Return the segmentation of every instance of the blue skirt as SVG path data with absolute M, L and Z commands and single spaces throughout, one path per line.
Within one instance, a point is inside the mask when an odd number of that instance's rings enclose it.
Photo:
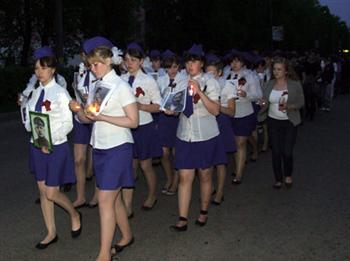
M 86 124 L 80 123 L 74 118 L 73 122 L 74 126 L 73 131 L 73 143 L 76 144 L 90 144 L 91 135 L 92 131 L 92 124 Z
M 253 113 L 249 115 L 241 118 L 232 118 L 232 125 L 235 136 L 238 136 L 249 137 L 254 129 L 256 128 L 257 121 L 256 117 L 257 117 L 255 113 Z
M 151 158 L 158 157 L 162 157 L 162 149 L 159 142 L 156 129 L 155 124 L 156 123 L 152 122 L 144 125 L 139 125 L 136 129 L 132 129 L 132 133 L 134 141 L 133 150 L 133 156 L 135 159 L 144 160 Z
M 176 150 L 175 163 L 175 169 L 205 169 L 221 164 L 227 164 L 227 157 L 224 146 L 220 141 L 219 135 L 209 140 L 197 142 L 188 142 L 181 140 L 177 138 L 175 146 Z
M 126 143 L 116 147 L 108 149 L 93 149 L 93 166 L 94 172 L 96 179 L 96 186 L 101 190 L 116 190 L 123 187 L 134 187 L 134 181 L 132 165 L 133 158 L 132 151 L 132 143 Z
M 50 154 L 46 154 L 41 151 L 41 149 L 36 148 L 31 142 L 30 147 L 30 155 L 29 157 L 30 161 L 29 165 L 30 169 L 34 174 L 37 181 L 45 181 L 46 186 L 55 187 L 69 183 L 76 183 L 76 178 L 74 172 L 74 164 L 73 159 L 71 155 L 70 149 L 67 142 L 59 145 L 53 145 L 53 150 Z
M 224 114 L 220 113 L 216 118 L 218 123 L 219 129 L 220 132 L 219 137 L 225 149 L 225 152 L 234 152 L 238 149 L 236 149 L 236 145 L 234 137 L 234 134 L 231 122 L 231 117 L 228 116 Z
M 171 148 L 175 147 L 176 134 L 179 121 L 179 117 L 177 116 L 165 115 L 167 114 L 162 113 L 159 118 L 158 128 L 159 140 L 161 147 Z

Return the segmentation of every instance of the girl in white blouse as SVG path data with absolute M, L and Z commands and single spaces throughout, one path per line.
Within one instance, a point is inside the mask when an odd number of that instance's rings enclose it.
M 89 106 L 84 110 L 79 108 L 79 104 L 72 102 L 70 108 L 76 108 L 80 120 L 84 122 L 93 122 L 93 127 L 91 140 L 91 144 L 93 148 L 93 159 L 94 171 L 96 178 L 96 184 L 99 189 L 98 196 L 98 202 L 100 214 L 101 232 L 101 238 L 100 251 L 96 261 L 106 261 L 111 259 L 111 254 L 122 251 L 126 247 L 132 244 L 134 241 L 128 220 L 127 212 L 122 199 L 121 190 L 124 187 L 130 187 L 134 186 L 134 180 L 132 172 L 132 146 L 133 140 L 130 128 L 135 128 L 138 124 L 138 112 L 135 98 L 127 83 L 118 76 L 112 68 L 112 63 L 117 64 L 121 63 L 121 57 L 117 57 L 112 52 L 110 48 L 106 46 L 100 46 L 98 40 L 95 44 L 94 38 L 91 38 L 92 44 L 98 45 L 87 55 L 87 59 L 90 66 L 91 70 L 99 81 L 96 84 L 96 88 L 103 87 L 109 89 L 109 96 L 105 96 L 100 108 L 99 115 L 89 112 Z M 122 236 L 119 242 L 111 249 L 116 223 L 121 231 Z
M 54 205 L 57 204 L 69 213 L 71 221 L 71 236 L 74 238 L 80 235 L 82 228 L 82 218 L 81 213 L 77 212 L 66 195 L 60 192 L 59 186 L 68 183 L 74 183 L 75 179 L 73 167 L 73 161 L 67 141 L 67 135 L 73 129 L 72 118 L 72 114 L 69 109 L 68 105 L 71 98 L 66 90 L 56 83 L 54 76 L 56 69 L 57 62 L 55 56 L 47 56 L 46 52 L 40 53 L 40 49 L 36 54 L 35 73 L 40 83 L 39 87 L 33 90 L 31 97 L 26 106 L 26 117 L 25 126 L 28 131 L 32 131 L 29 116 L 29 112 L 34 111 L 49 115 L 51 134 L 53 149 L 51 153 L 46 146 L 39 148 L 33 147 L 33 140 L 31 140 L 30 153 L 30 161 L 31 169 L 35 174 L 40 194 L 40 203 L 45 224 L 48 232 L 45 238 L 35 246 L 39 249 L 44 249 L 53 243 L 57 242 L 58 238 L 55 224 L 54 211 Z
M 211 75 L 219 82 L 220 86 L 220 113 L 217 117 L 218 126 L 219 126 L 221 142 L 224 144 L 226 153 L 231 152 L 235 152 L 236 148 L 233 131 L 232 127 L 231 120 L 235 113 L 235 98 L 234 90 L 232 85 L 225 85 L 226 81 L 222 76 L 221 78 L 222 73 L 223 65 L 219 57 L 213 54 L 206 55 L 206 72 Z M 217 189 L 213 191 L 215 192 L 214 199 L 212 200 L 212 204 L 217 206 L 221 204 L 224 198 L 223 193 L 225 182 L 227 169 L 226 168 L 226 164 L 221 164 L 216 166 L 217 180 Z
M 171 151 L 174 159 L 175 153 L 175 148 L 176 132 L 179 120 L 178 116 L 172 115 L 168 115 L 165 113 L 161 113 L 159 119 L 158 128 L 158 132 L 160 143 L 162 147 L 163 153 L 161 160 L 162 165 L 167 179 L 165 184 L 162 189 L 162 193 L 168 195 L 175 195 L 177 189 L 178 181 L 178 176 L 177 171 L 174 171 L 173 167 L 173 163 L 171 157 Z M 166 74 L 158 78 L 158 82 L 160 89 L 161 94 L 163 98 L 169 93 L 174 92 L 179 90 L 179 82 L 184 79 L 184 76 L 179 73 L 179 68 L 180 62 L 178 56 L 174 53 L 168 50 L 163 53 L 163 66 L 166 70 Z
M 253 109 L 252 102 L 262 97 L 261 89 L 258 82 L 251 72 L 244 68 L 244 59 L 242 54 L 236 51 L 232 53 L 230 61 L 231 65 L 231 71 L 227 79 L 229 80 L 225 83 L 233 86 L 236 99 L 236 109 L 234 118 L 232 120 L 233 127 L 237 149 L 235 156 L 236 167 L 235 176 L 232 181 L 233 184 L 240 184 L 242 179 L 246 158 L 246 154 L 247 140 L 256 126 L 256 117 Z
M 212 188 L 212 170 L 215 165 L 226 163 L 226 156 L 219 138 L 219 130 L 216 117 L 219 113 L 220 109 L 219 101 L 220 89 L 219 83 L 214 79 L 203 74 L 202 69 L 204 65 L 204 54 L 200 45 L 194 45 L 188 52 L 185 58 L 186 66 L 188 77 L 185 81 L 185 85 L 188 89 L 188 93 L 185 110 L 180 115 L 180 119 L 177 131 L 175 167 L 179 170 L 178 200 L 179 214 L 179 219 L 176 225 L 169 227 L 174 231 L 187 231 L 187 220 L 192 191 L 192 186 L 195 176 L 195 170 L 198 169 L 200 182 L 201 200 L 200 206 L 201 208 L 199 216 L 195 223 L 199 226 L 204 226 L 206 223 Z
M 160 157 L 162 155 L 162 151 L 156 135 L 156 127 L 151 113 L 159 112 L 159 108 L 161 103 L 161 98 L 159 88 L 153 77 L 143 72 L 142 68 L 144 53 L 140 46 L 134 42 L 128 45 L 125 57 L 125 62 L 128 72 L 121 77 L 130 84 L 130 89 L 135 95 L 139 112 L 139 126 L 131 131 L 135 142 L 133 150 L 134 154 L 134 161 L 133 165 L 135 174 L 139 164 L 145 176 L 148 187 L 148 195 L 142 206 L 142 210 L 150 211 L 157 202 L 156 187 L 157 181 L 155 172 L 152 165 L 152 158 Z M 129 215 L 132 216 L 132 189 L 123 189 L 123 195 Z

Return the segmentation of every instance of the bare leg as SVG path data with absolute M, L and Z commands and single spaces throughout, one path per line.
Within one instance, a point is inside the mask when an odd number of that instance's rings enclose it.
M 91 206 L 95 206 L 94 205 L 98 204 L 98 196 L 99 190 L 95 184 L 95 187 L 94 194 L 92 198 L 89 202 L 90 207 Z
M 98 194 L 99 209 L 100 219 L 100 228 L 101 226 L 100 236 L 101 240 L 100 245 L 100 251 L 98 256 L 96 260 L 99 261 L 106 261 L 111 259 L 111 248 L 114 235 L 115 231 L 116 224 L 115 207 L 117 195 L 121 190 L 110 191 L 100 190 Z
M 134 189 L 132 188 L 123 188 L 122 191 L 122 197 L 127 214 L 127 216 L 129 216 L 133 213 L 133 209 L 132 205 L 133 201 L 133 197 Z
M 241 136 L 235 136 L 236 144 L 237 148 L 237 152 L 235 153 L 236 169 L 236 177 L 237 179 L 241 179 L 242 177 L 246 159 L 246 149 L 247 137 Z
M 257 143 L 258 139 L 257 130 L 256 128 L 252 133 L 248 140 L 250 145 L 251 145 L 252 149 L 252 154 L 250 159 L 253 161 L 256 161 L 258 156 L 258 147 Z
M 40 195 L 40 201 L 42 213 L 43 214 L 44 222 L 48 232 L 47 236 L 40 242 L 46 244 L 47 243 L 54 239 L 56 235 L 56 231 L 54 213 L 54 203 L 46 198 L 46 189 L 45 182 L 40 180 L 37 184 L 39 189 Z
M 188 216 L 189 208 L 191 199 L 192 191 L 192 186 L 195 175 L 195 170 L 193 169 L 182 169 L 180 170 L 179 171 L 179 177 L 178 194 L 178 198 L 179 216 L 187 218 Z M 177 226 L 182 226 L 186 224 L 186 221 L 182 221 L 180 219 L 177 223 Z
M 122 198 L 124 202 L 125 207 L 127 212 L 127 215 L 130 216 L 133 212 L 133 197 L 134 189 L 132 188 L 123 188 L 122 191 Z M 133 159 L 133 170 L 135 180 L 137 176 L 137 171 L 139 163 L 140 162 L 136 159 Z
M 216 166 L 217 170 L 217 187 L 214 201 L 218 203 L 220 203 L 222 202 L 224 186 L 225 184 L 226 174 L 227 170 L 226 169 L 226 165 L 222 164 L 223 165 L 218 165 Z
M 47 199 L 57 204 L 67 211 L 69 214 L 71 218 L 71 223 L 72 225 L 71 230 L 74 231 L 78 230 L 81 226 L 79 214 L 74 207 L 72 203 L 65 194 L 61 193 L 58 186 L 56 187 L 52 187 L 46 186 L 46 190 L 45 194 Z
M 170 149 L 165 147 L 163 147 L 163 155 L 161 158 L 161 162 L 167 179 L 166 184 L 162 187 L 168 191 L 172 183 L 173 177 L 173 170 L 170 158 Z
M 115 204 L 116 222 L 121 232 L 122 237 L 118 244 L 122 246 L 125 245 L 130 242 L 132 238 L 132 234 L 128 219 L 128 215 L 123 201 L 122 198 L 121 193 L 118 193 L 117 198 Z
M 148 187 L 148 194 L 147 198 L 144 203 L 143 206 L 150 207 L 152 207 L 156 199 L 156 189 L 157 181 L 155 172 L 152 165 L 152 158 L 140 161 L 141 169 L 142 169 L 145 176 Z
M 86 176 L 87 178 L 91 178 L 93 175 L 93 168 L 92 153 L 92 149 L 91 145 L 89 145 L 87 146 L 87 150 L 86 157 L 87 155 L 86 164 Z
M 75 170 L 75 174 L 77 179 L 76 188 L 77 197 L 73 204 L 75 207 L 85 203 L 86 202 L 85 193 L 85 186 L 86 180 L 85 182 L 86 170 L 85 164 L 86 162 L 86 157 L 87 145 L 83 144 L 74 144 L 74 152 Z
M 201 199 L 201 205 L 200 203 L 201 210 L 207 211 L 209 207 L 210 200 L 212 191 L 212 168 L 207 168 L 209 169 L 203 169 L 199 170 L 200 189 Z M 207 215 L 200 214 L 198 220 L 202 222 L 205 222 L 207 218 Z

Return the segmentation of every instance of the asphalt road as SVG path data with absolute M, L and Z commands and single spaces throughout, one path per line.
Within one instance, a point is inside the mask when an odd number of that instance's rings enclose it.
M 272 189 L 273 179 L 270 152 L 260 154 L 257 163 L 248 163 L 243 182 L 240 186 L 233 185 L 227 180 L 225 191 L 225 200 L 220 207 L 210 207 L 208 224 L 201 228 L 193 225 L 199 211 L 198 196 L 199 185 L 195 182 L 189 221 L 189 228 L 187 232 L 179 234 L 170 231 L 169 226 L 175 223 L 177 216 L 177 197 L 164 196 L 159 193 L 158 202 L 151 212 L 142 212 L 140 208 L 146 193 L 145 180 L 141 174 L 138 180 L 134 208 L 135 216 L 131 221 L 136 243 L 119 254 L 118 259 L 125 260 L 250 260 L 350 260 L 350 138 L 350 96 L 339 96 L 334 102 L 334 107 L 330 113 L 318 112 L 314 122 L 305 122 L 299 129 L 295 155 L 294 187 L 290 190 L 283 189 L 278 191 Z M 45 236 L 45 230 L 39 205 L 33 204 L 38 194 L 34 179 L 28 172 L 28 138 L 17 114 L 0 115 L 0 173 L 1 177 L 0 190 L 0 261 L 31 261 L 52 260 L 81 261 L 94 260 L 99 250 L 99 222 L 98 209 L 82 209 L 84 225 L 82 235 L 74 241 L 70 236 L 70 224 L 68 214 L 56 207 L 56 223 L 59 237 L 59 241 L 45 250 L 40 251 L 34 248 L 35 244 Z M 159 179 L 159 192 L 164 181 L 161 169 L 157 167 Z M 92 194 L 93 183 L 89 182 L 87 194 Z M 75 194 L 74 189 L 67 194 L 72 200 Z

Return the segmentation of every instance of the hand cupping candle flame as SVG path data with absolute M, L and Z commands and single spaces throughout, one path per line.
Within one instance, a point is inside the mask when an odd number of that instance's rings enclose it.
M 90 104 L 85 108 L 85 112 L 88 113 L 90 113 L 95 114 L 99 112 L 100 108 L 100 104 L 98 102 L 94 102 Z

